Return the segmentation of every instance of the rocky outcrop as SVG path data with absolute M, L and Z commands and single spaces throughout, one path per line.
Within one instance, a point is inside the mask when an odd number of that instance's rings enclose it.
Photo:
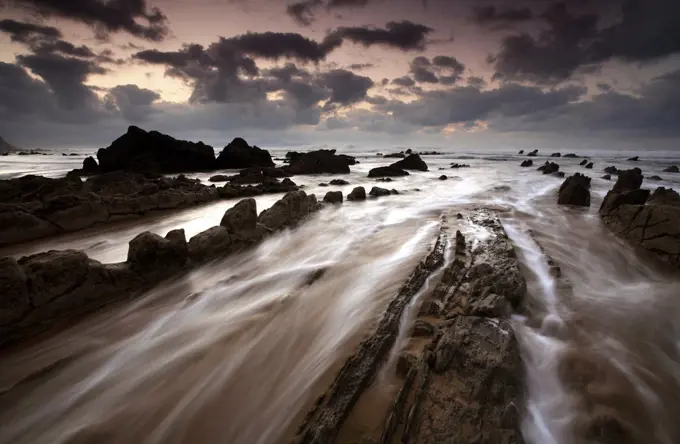
M 574 153 L 568 153 L 561 157 L 566 158 L 578 158 L 579 156 Z
M 523 155 L 524 154 L 524 150 L 519 150 L 518 155 Z
M 439 178 L 440 181 L 444 181 L 448 179 L 448 176 L 444 175 L 441 175 Z
M 273 167 L 274 163 L 269 152 L 256 146 L 250 146 L 243 138 L 235 138 L 221 151 L 216 160 L 215 165 L 216 169 L 237 169 L 255 167 Z
M 649 252 L 665 262 L 676 268 L 680 268 L 680 195 L 671 189 L 657 188 L 651 196 L 649 190 L 640 189 L 642 181 L 641 170 L 636 169 L 620 172 L 617 182 L 612 190 L 608 192 L 600 208 L 599 212 L 605 225 L 613 232 L 632 244 Z
M 386 188 L 376 187 L 372 187 L 372 188 L 369 193 L 369 196 L 376 198 L 379 197 L 387 196 L 391 194 L 390 190 L 384 189 Z
M 368 176 L 369 178 L 388 177 L 395 177 L 408 176 L 409 174 L 408 172 L 400 168 L 390 165 L 392 166 L 387 166 L 374 168 L 369 171 Z
M 663 177 L 662 179 L 661 177 L 657 175 L 654 175 L 648 178 L 650 180 L 659 181 L 663 181 Z
M 588 162 L 590 163 L 586 164 L 585 168 L 588 169 L 592 169 L 594 165 L 593 162 Z
M 270 168 L 254 167 L 252 168 L 248 168 L 241 170 L 237 175 L 229 176 L 226 179 L 233 184 L 254 184 L 265 183 L 269 181 L 273 183 L 270 179 L 282 179 L 292 176 L 288 172 L 281 168 Z
M 590 206 L 590 190 L 591 178 L 577 172 L 576 174 L 567 178 L 560 187 L 558 193 L 558 205 Z
M 604 172 L 608 173 L 609 174 L 618 174 L 619 170 L 614 166 L 611 166 L 604 168 Z
M 339 204 L 343 202 L 343 195 L 341 191 L 331 191 L 327 192 L 323 199 L 323 201 L 328 203 L 335 204 Z
M 673 173 L 677 173 L 680 172 L 680 168 L 678 166 L 674 165 L 672 166 L 670 166 L 664 169 L 663 172 Z
M 588 164 L 588 160 L 586 159 L 582 160 L 579 164 L 581 166 L 586 166 Z
M 407 157 L 391 165 L 391 167 L 407 170 L 427 171 L 428 167 L 426 163 L 422 160 L 418 154 L 409 154 Z
M 536 149 L 532 151 L 527 154 L 527 156 L 532 157 L 533 157 L 537 156 L 538 152 L 538 150 Z
M 542 171 L 544 175 L 545 174 L 553 174 L 558 172 L 559 170 L 559 165 L 553 162 L 546 162 L 546 163 L 538 168 L 538 171 Z
M 639 161 L 639 156 L 634 156 L 627 159 L 629 161 Z
M 339 186 L 349 185 L 350 183 L 347 181 L 343 179 L 334 179 L 330 181 L 330 185 Z
M 471 165 L 467 164 L 451 163 L 450 167 L 453 169 L 464 168 L 470 168 L 470 166 Z
M 180 275 L 200 263 L 221 258 L 251 247 L 276 230 L 296 224 L 319 208 L 314 195 L 306 195 L 302 190 L 287 195 L 258 217 L 254 199 L 246 199 L 239 202 L 225 213 L 220 224 L 194 236 L 187 242 L 184 230 L 172 230 L 164 237 L 148 232 L 141 233 L 130 241 L 127 261 L 115 264 L 103 264 L 89 258 L 82 252 L 71 250 L 46 252 L 21 258 L 0 258 L 0 345 L 28 338 L 49 330 L 57 330 L 66 326 L 75 319 L 115 302 L 137 296 L 160 282 Z
M 347 196 L 347 200 L 350 201 L 361 201 L 366 200 L 366 192 L 364 187 L 355 187 Z
M 549 156 L 552 157 L 561 157 L 561 153 L 557 152 L 555 153 L 553 153 Z
M 335 150 L 319 150 L 306 153 L 289 152 L 286 156 L 290 163 L 285 170 L 291 174 L 348 174 L 350 171 L 349 165 L 353 165 L 357 162 L 353 157 L 344 155 L 337 155 Z
M 109 147 L 100 149 L 97 153 L 98 165 L 100 172 L 108 172 L 121 170 L 139 172 L 172 173 L 195 171 L 207 171 L 215 168 L 215 157 L 213 148 L 200 142 L 196 143 L 175 139 L 167 135 L 154 131 L 148 132 L 135 126 L 130 126 L 125 134 L 114 141 Z
M 533 166 L 533 160 L 529 159 L 523 161 L 520 166 L 523 167 L 529 167 Z

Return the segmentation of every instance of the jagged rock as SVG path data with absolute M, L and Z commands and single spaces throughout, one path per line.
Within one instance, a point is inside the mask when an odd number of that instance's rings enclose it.
M 387 166 L 374 168 L 369 171 L 368 176 L 369 178 L 384 177 L 393 177 L 406 176 L 410 173 L 402 169 L 398 168 L 393 165 Z
M 421 319 L 416 319 L 411 335 L 414 337 L 433 336 L 435 335 L 437 330 L 435 326 Z
M 198 262 L 215 259 L 228 254 L 233 251 L 232 239 L 226 227 L 220 226 L 215 226 L 204 231 L 192 237 L 189 241 L 188 246 L 189 256 L 193 261 Z
M 372 197 L 378 197 L 387 196 L 391 194 L 389 190 L 383 188 L 377 187 L 372 187 L 371 192 L 370 190 L 369 195 Z
M 286 169 L 290 174 L 347 174 L 351 172 L 349 166 L 355 164 L 356 160 L 352 157 L 344 155 L 336 155 L 336 150 L 319 150 L 306 153 L 301 153 L 291 152 L 286 155 L 290 162 Z
M 253 167 L 241 170 L 238 175 L 231 176 L 227 179 L 233 184 L 253 184 L 270 182 L 272 183 L 277 182 L 273 179 L 285 178 L 290 177 L 290 174 L 279 168 L 271 168 Z
M 15 321 L 23 316 L 30 309 L 30 303 L 28 293 L 28 279 L 26 275 L 15 259 L 7 257 L 5 258 L 0 258 L 0 325 L 5 325 Z
M 671 205 L 675 206 L 680 205 L 680 196 L 677 192 L 672 189 L 667 189 L 663 187 L 659 187 L 654 191 L 648 199 L 647 202 L 648 205 Z
M 607 174 L 602 177 L 605 180 L 611 180 L 611 175 L 609 174 Z
M 520 166 L 523 167 L 529 167 L 533 166 L 533 160 L 529 159 L 527 159 L 522 162 Z
M 161 173 L 173 173 L 187 171 L 203 171 L 215 169 L 215 158 L 213 148 L 200 142 L 196 143 L 179 140 L 155 131 L 147 132 L 135 126 L 129 126 L 127 133 L 115 140 L 109 147 L 100 149 L 97 153 L 99 168 L 102 172 L 107 172 L 119 170 L 134 171 L 151 171 Z
M 410 154 L 405 158 L 389 166 L 405 170 L 410 170 L 427 171 L 428 167 L 426 163 L 422 160 L 418 154 Z
M 330 181 L 330 185 L 339 186 L 349 185 L 350 183 L 347 181 L 343 179 L 334 179 Z
M 527 154 L 527 156 L 533 157 L 537 156 L 538 150 L 536 149 L 532 151 Z
M 552 157 L 561 157 L 561 153 L 557 152 L 555 153 L 553 153 L 549 156 Z
M 678 166 L 674 165 L 672 166 L 670 166 L 664 169 L 663 172 L 673 173 L 677 173 L 680 172 L 680 168 Z
M 100 171 L 99 165 L 91 155 L 84 159 L 82 171 L 85 175 L 89 175 L 98 174 Z
M 323 201 L 325 202 L 332 203 L 342 203 L 343 201 L 343 195 L 341 191 L 330 191 L 325 194 Z
M 258 218 L 258 222 L 270 229 L 275 230 L 295 225 L 311 211 L 315 211 L 316 197 L 311 205 L 310 200 L 304 191 L 294 191 L 286 194 L 282 199 L 278 201 L 270 208 L 262 212 Z
M 403 152 L 399 152 L 401 153 L 389 153 L 384 155 L 383 157 L 386 158 L 402 158 L 402 159 L 406 157 L 406 154 Z
M 629 206 L 644 205 L 649 197 L 650 193 L 650 190 L 636 189 L 638 190 L 614 192 L 613 190 L 608 192 L 603 201 L 599 210 L 600 214 L 605 216 L 611 214 L 621 206 Z
M 630 161 L 637 161 L 639 160 L 639 156 L 633 156 L 635 157 L 631 157 L 626 160 Z
M 661 177 L 657 175 L 652 175 L 654 176 L 649 177 L 649 180 L 659 181 L 663 181 L 663 177 L 662 179 Z
M 229 180 L 229 176 L 225 175 L 214 175 L 209 178 L 209 182 L 225 182 Z
M 88 273 L 88 256 L 81 251 L 69 250 L 64 251 L 51 251 L 21 258 L 19 262 L 29 279 L 29 283 L 31 304 L 37 307 L 45 304 L 67 292 L 74 286 L 84 281 Z
M 545 174 L 550 174 L 557 173 L 559 170 L 559 165 L 555 163 L 551 162 L 545 162 L 547 163 L 543 165 L 538 168 L 538 171 L 542 171 L 544 175 Z
M 237 137 L 225 147 L 218 156 L 215 163 L 217 169 L 235 169 L 255 167 L 273 167 L 274 163 L 269 152 L 256 146 L 251 146 L 243 139 Z
M 347 195 L 347 200 L 350 201 L 362 201 L 366 199 L 366 192 L 364 187 L 357 187 L 352 190 L 352 192 Z
M 169 276 L 181 269 L 185 265 L 188 258 L 188 248 L 183 229 L 181 233 L 176 232 L 169 238 L 164 238 L 154 233 L 148 232 L 144 232 L 138 235 L 130 241 L 127 259 L 127 263 L 130 264 L 131 269 L 143 276 L 153 276 L 157 278 L 161 276 Z
M 445 175 L 441 175 L 439 178 L 439 180 L 443 181 L 448 179 L 449 178 Z
M 44 218 L 49 222 L 64 231 L 75 231 L 90 227 L 100 223 L 105 223 L 109 217 L 109 213 L 106 204 L 98 195 L 92 193 L 88 195 L 65 195 L 51 196 L 44 201 L 44 207 L 35 213 L 35 214 Z
M 586 166 L 588 164 L 588 160 L 586 159 L 582 160 L 579 164 L 581 166 Z
M 465 168 L 470 168 L 470 165 L 468 164 L 463 164 L 453 163 L 450 165 L 452 169 Z
M 590 206 L 590 189 L 591 178 L 577 172 L 576 174 L 566 179 L 561 186 L 558 193 L 558 205 L 567 205 Z
M 524 150 L 519 150 L 518 155 L 520 155 L 524 154 Z
M 585 167 L 587 169 L 592 169 L 594 165 L 593 162 L 589 162 Z
M 220 223 L 220 226 L 225 227 L 229 233 L 235 234 L 244 231 L 255 230 L 258 220 L 257 208 L 255 199 L 251 198 L 240 200 L 235 206 L 226 211 Z
M 635 190 L 640 188 L 643 180 L 642 171 L 638 168 L 622 171 L 618 171 L 618 178 L 613 188 L 613 191 Z

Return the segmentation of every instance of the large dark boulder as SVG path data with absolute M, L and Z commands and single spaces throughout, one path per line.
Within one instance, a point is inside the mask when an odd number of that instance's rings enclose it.
M 336 155 L 336 150 L 319 150 L 306 153 L 299 153 L 293 152 L 286 154 L 290 164 L 286 167 L 286 171 L 292 174 L 346 174 L 350 173 L 350 165 L 356 163 L 353 157 L 342 155 Z
M 269 152 L 256 146 L 250 146 L 243 138 L 235 138 L 232 142 L 227 145 L 220 153 L 216 160 L 216 167 L 220 169 L 237 169 L 255 167 L 273 167 L 274 163 Z
M 566 205 L 589 206 L 591 201 L 589 187 L 590 189 L 591 178 L 577 172 L 576 174 L 567 178 L 560 187 L 558 194 L 558 205 Z
M 380 167 L 371 169 L 368 174 L 368 178 L 387 177 L 395 177 L 406 176 L 410 174 L 406 171 L 393 165 L 388 166 Z
M 520 166 L 523 167 L 529 167 L 533 166 L 533 160 L 529 159 L 527 159 L 522 162 Z
M 92 156 L 89 156 L 84 160 L 83 164 L 82 173 L 85 175 L 90 175 L 97 174 L 101 171 L 100 170 L 99 166 L 96 161 Z
M 100 149 L 97 153 L 100 172 L 107 172 L 119 170 L 134 171 L 150 171 L 160 173 L 174 173 L 188 171 L 203 171 L 215 169 L 215 158 L 213 148 L 200 142 L 196 143 L 175 139 L 170 136 L 154 131 L 148 132 L 135 126 L 129 126 L 127 133 L 115 140 L 109 147 Z
M 608 173 L 609 174 L 618 174 L 619 172 L 619 170 L 614 166 L 609 166 L 605 168 L 604 167 L 604 172 Z
M 296 224 L 310 213 L 318 209 L 318 204 L 314 194 L 308 196 L 305 192 L 300 190 L 288 193 L 271 207 L 260 214 L 258 220 L 259 223 L 272 230 L 278 230 L 286 227 L 290 227 Z
M 341 191 L 328 191 L 324 197 L 323 201 L 328 203 L 332 203 L 334 204 L 343 202 L 343 195 Z
M 543 165 L 538 168 L 538 171 L 542 171 L 544 175 L 545 174 L 550 174 L 557 173 L 559 170 L 559 165 L 553 162 L 545 162 L 547 163 Z
M 256 229 L 257 222 L 258 218 L 256 202 L 253 198 L 248 198 L 240 201 L 233 207 L 226 211 L 220 223 L 220 226 L 226 227 L 229 233 L 238 233 L 244 231 L 248 231 Z
M 643 179 L 642 171 L 638 168 L 633 168 L 633 169 L 622 171 L 618 171 L 618 178 L 613 188 L 613 191 L 638 190 L 641 186 Z
M 352 192 L 347 195 L 347 200 L 350 201 L 362 201 L 366 199 L 366 192 L 364 187 L 355 187 L 352 191 Z
M 594 163 L 593 162 L 589 162 L 585 167 L 587 169 L 592 169 L 594 165 Z
M 149 232 L 144 232 L 138 235 L 130 241 L 129 246 L 127 261 L 132 270 L 145 277 L 152 277 L 152 279 L 158 279 L 163 276 L 168 276 L 184 267 L 188 258 L 188 248 L 185 236 L 183 230 L 177 230 L 168 233 L 168 237 L 164 238 L 156 234 Z
M 406 170 L 410 170 L 427 171 L 428 167 L 418 154 L 409 154 L 407 157 L 389 166 Z

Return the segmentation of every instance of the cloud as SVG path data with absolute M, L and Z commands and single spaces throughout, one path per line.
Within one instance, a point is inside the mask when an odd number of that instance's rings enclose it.
M 286 10 L 287 14 L 291 16 L 299 24 L 303 26 L 309 26 L 312 22 L 314 18 L 314 10 L 323 4 L 323 0 L 304 0 L 288 5 Z
M 362 7 L 367 5 L 371 0 L 329 0 L 327 6 L 329 8 L 355 7 Z
M 38 25 L 30 23 L 19 22 L 11 19 L 5 19 L 0 21 L 0 32 L 4 32 L 10 35 L 10 40 L 16 42 L 27 43 L 37 38 L 48 38 L 52 39 L 61 38 L 62 36 L 61 32 L 56 27 Z
M 346 70 L 338 69 L 320 75 L 321 80 L 326 87 L 330 89 L 331 95 L 328 104 L 336 104 L 345 106 L 360 102 L 366 98 L 368 89 L 372 87 L 375 83 L 368 77 L 360 76 Z
M 414 86 L 416 82 L 414 80 L 407 76 L 397 78 L 393 79 L 391 83 L 397 85 L 405 87 L 409 87 Z
M 417 57 L 412 60 L 409 66 L 412 75 L 416 82 L 421 83 L 441 83 L 445 85 L 450 85 L 456 83 L 461 77 L 465 69 L 465 65 L 458 61 L 455 57 L 439 55 L 430 60 L 429 58 L 422 56 Z M 408 80 L 405 80 L 406 83 L 401 86 L 408 86 Z
M 21 8 L 48 17 L 60 17 L 84 23 L 93 27 L 99 37 L 104 38 L 111 32 L 125 32 L 139 38 L 154 41 L 162 41 L 169 32 L 167 18 L 158 8 L 149 8 L 144 0 L 15 0 L 9 3 L 11 7 Z M 140 25 L 139 21 L 145 22 Z
M 506 26 L 515 23 L 525 22 L 535 17 L 532 10 L 528 8 L 520 8 L 509 6 L 502 9 L 497 8 L 495 5 L 486 5 L 484 6 L 477 6 L 473 7 L 473 21 L 481 25 L 485 25 Z
M 124 118 L 131 122 L 140 122 L 148 120 L 152 114 L 158 111 L 152 107 L 154 102 L 160 99 L 160 95 L 156 92 L 148 89 L 140 88 L 136 85 L 128 84 L 126 85 L 119 85 L 110 89 L 105 100 L 109 107 L 114 106 L 119 110 Z
M 430 27 L 405 20 L 400 22 L 391 22 L 387 23 L 385 28 L 365 27 L 342 27 L 333 32 L 329 37 L 332 41 L 333 37 L 344 40 L 348 40 L 354 43 L 362 45 L 366 47 L 377 45 L 397 48 L 404 51 L 419 50 L 424 50 L 426 43 L 426 37 L 434 30 Z

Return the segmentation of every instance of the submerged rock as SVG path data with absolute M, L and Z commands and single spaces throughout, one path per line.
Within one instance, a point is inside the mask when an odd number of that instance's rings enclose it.
M 395 177 L 406 176 L 410 174 L 408 172 L 393 165 L 387 166 L 374 168 L 369 171 L 368 176 L 369 178 L 384 177 Z
M 639 156 L 634 156 L 627 159 L 629 161 L 637 161 L 639 160 Z
M 214 175 L 209 178 L 209 182 L 225 182 L 229 180 L 229 176 L 225 175 Z
M 579 156 L 573 153 L 568 153 L 561 157 L 566 158 L 578 158 Z
M 349 201 L 362 201 L 366 199 L 366 192 L 364 187 L 357 187 L 352 190 L 352 192 L 348 194 L 347 199 Z
M 350 183 L 347 181 L 343 179 L 334 179 L 330 181 L 330 185 L 339 186 L 349 185 Z
M 520 166 L 523 167 L 529 167 L 533 166 L 533 160 L 529 159 L 523 161 Z
M 680 168 L 678 166 L 674 165 L 672 166 L 670 166 L 664 169 L 663 172 L 673 173 L 677 173 L 680 172 Z
M 607 174 L 601 177 L 605 180 L 611 180 L 611 175 L 609 174 Z
M 591 178 L 577 173 L 565 180 L 558 191 L 558 205 L 565 205 L 590 206 L 590 201 L 591 201 L 589 188 L 591 183 Z
M 618 170 L 619 171 L 615 166 L 609 166 L 604 169 L 604 173 L 605 172 L 609 174 L 618 174 Z
M 661 177 L 657 175 L 654 175 L 648 178 L 651 180 L 659 181 L 663 181 L 663 177 L 662 179 Z

